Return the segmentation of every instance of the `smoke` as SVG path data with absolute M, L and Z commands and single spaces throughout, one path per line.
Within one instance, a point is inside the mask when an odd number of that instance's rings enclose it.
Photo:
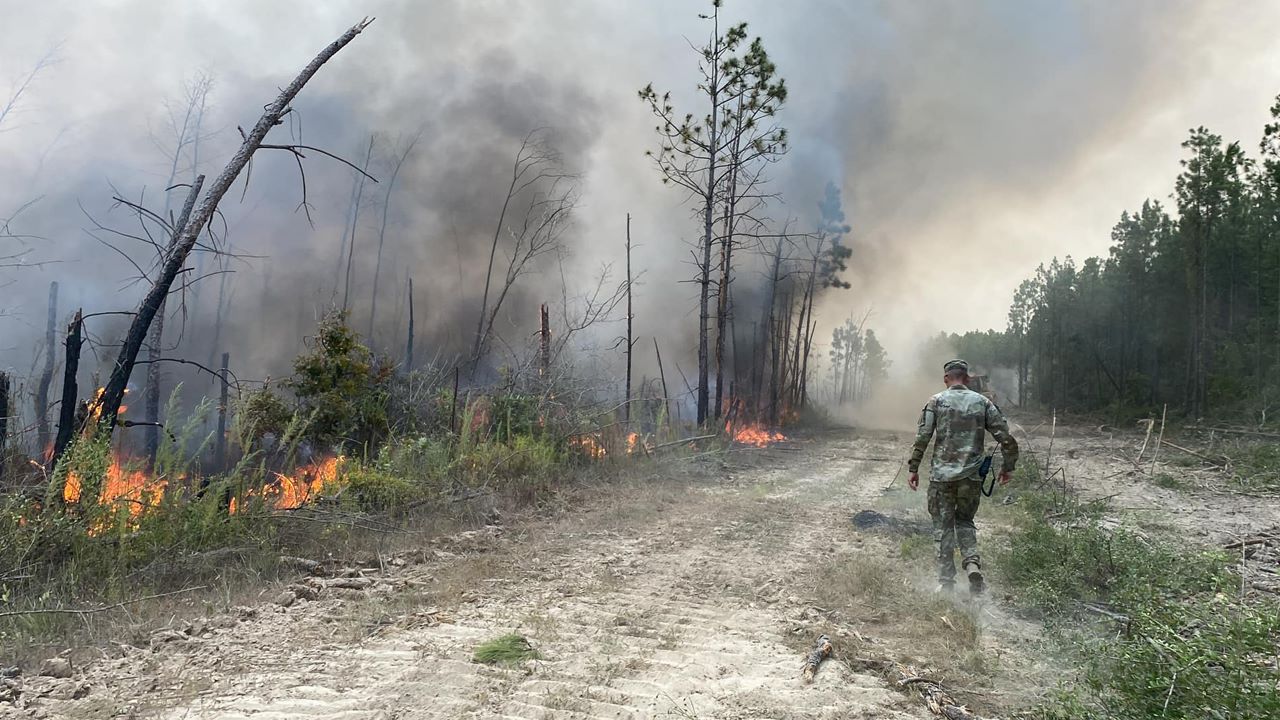
M 138 231 L 134 215 L 110 203 L 114 190 L 159 208 L 168 171 L 166 106 L 198 72 L 214 78 L 199 169 L 216 173 L 265 102 L 321 47 L 366 13 L 379 19 L 303 90 L 294 125 L 277 131 L 361 162 L 371 134 L 377 136 L 371 172 L 385 182 L 391 159 L 414 136 L 421 137 L 397 182 L 389 217 L 374 343 L 392 351 L 404 346 L 405 281 L 414 279 L 419 357 L 463 351 L 473 332 L 487 258 L 515 152 L 531 129 L 548 128 L 568 170 L 579 174 L 581 198 L 564 263 L 572 294 L 591 286 L 604 263 L 620 281 L 626 213 L 632 213 L 633 266 L 645 273 L 636 292 L 636 332 L 661 342 L 670 386 L 681 386 L 675 363 L 691 375 L 698 293 L 686 244 L 699 233 L 680 191 L 662 185 L 644 151 L 655 146 L 652 120 L 634 92 L 650 81 L 692 111 L 695 54 L 708 29 L 688 2 L 609 3 L 299 2 L 164 3 L 154 0 L 82 3 L 59 0 L 5 7 L 13 33 L 0 50 L 0 91 L 55 46 L 56 63 L 37 77 L 17 112 L 0 129 L 0 219 L 37 198 L 11 227 L 46 239 L 29 241 L 28 267 L 2 270 L 0 366 L 29 375 L 42 333 L 47 282 L 58 279 L 63 289 L 61 312 L 132 309 L 141 293 L 132 264 L 85 233 L 89 215 L 114 228 Z M 1119 211 L 1168 192 L 1185 128 L 1202 123 L 1246 141 L 1255 136 L 1280 77 L 1271 35 L 1280 7 L 1241 3 L 1228 13 L 1191 2 L 1109 3 L 1004 2 L 907 4 L 824 0 L 798 5 L 729 0 L 723 13 L 763 37 L 791 91 L 780 119 L 791 131 L 792 153 L 774 168 L 775 221 L 811 231 L 826 182 L 840 186 L 852 229 L 851 290 L 829 290 L 820 301 L 818 341 L 842 318 L 867 309 L 897 368 L 913 367 L 914 340 L 937 332 L 1001 324 L 1012 288 L 1048 255 L 1099 253 Z M 313 153 L 305 163 L 311 224 L 299 208 L 303 191 L 292 157 L 277 153 L 258 156 L 242 202 L 240 185 L 223 208 L 227 239 L 240 258 L 229 265 L 227 322 L 216 347 L 209 348 L 219 277 L 186 294 L 186 311 L 169 322 L 182 333 L 179 353 L 202 361 L 226 348 L 241 378 L 285 374 L 307 328 L 341 293 L 335 282 L 351 190 L 351 170 Z M 357 227 L 351 308 L 356 329 L 365 330 L 385 185 L 369 184 Z M 536 321 L 536 306 L 561 297 L 559 263 L 544 263 L 508 299 L 502 327 L 506 341 L 519 346 Z M 764 262 L 743 253 L 737 300 L 758 307 Z M 95 319 L 90 330 L 105 345 L 119 335 L 122 318 Z M 146 268 L 148 247 L 119 237 L 117 244 Z M 637 374 L 657 374 L 644 341 L 637 349 Z M 607 349 L 621 327 L 605 326 L 591 338 Z

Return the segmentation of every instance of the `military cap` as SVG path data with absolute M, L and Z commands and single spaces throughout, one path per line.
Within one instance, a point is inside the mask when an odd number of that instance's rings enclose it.
M 944 363 L 944 373 L 961 372 L 967 375 L 969 371 L 969 365 L 964 359 L 954 359 Z

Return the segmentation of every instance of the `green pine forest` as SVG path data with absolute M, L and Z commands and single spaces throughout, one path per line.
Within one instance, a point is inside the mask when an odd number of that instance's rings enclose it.
M 1149 199 L 1139 208 L 1122 213 L 1112 232 L 1109 256 L 1084 259 L 1055 258 L 1021 283 L 1013 297 L 1006 329 L 935 337 L 931 343 L 949 345 L 956 353 L 984 367 L 1009 369 L 1017 379 L 1016 388 L 1008 388 L 1018 405 L 1072 412 L 1112 413 L 1117 419 L 1163 412 L 1189 419 L 1232 416 L 1255 423 L 1266 423 L 1280 412 L 1267 413 L 1280 395 L 1280 188 L 1280 101 L 1277 97 L 1255 155 L 1203 127 L 1192 130 L 1182 146 L 1185 153 L 1168 200 Z

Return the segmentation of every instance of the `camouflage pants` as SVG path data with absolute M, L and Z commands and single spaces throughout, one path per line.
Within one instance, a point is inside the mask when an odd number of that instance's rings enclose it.
M 956 571 L 954 556 L 958 544 L 963 562 L 979 562 L 976 529 L 973 521 L 979 506 L 981 497 L 981 481 L 975 478 L 958 480 L 950 482 L 930 482 L 928 488 L 928 510 L 931 515 L 936 543 L 939 579 L 943 582 L 953 582 Z

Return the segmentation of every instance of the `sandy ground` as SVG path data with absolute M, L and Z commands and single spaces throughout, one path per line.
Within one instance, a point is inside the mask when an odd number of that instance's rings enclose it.
M 835 617 L 815 599 L 815 568 L 865 553 L 893 559 L 898 541 L 854 529 L 850 517 L 871 507 L 919 525 L 924 521 L 923 496 L 902 491 L 901 459 L 908 435 L 845 431 L 701 462 L 696 472 L 663 465 L 650 478 L 622 481 L 547 519 L 527 519 L 468 533 L 389 557 L 349 579 L 315 578 L 304 581 L 319 594 L 283 607 L 275 600 L 282 588 L 265 589 L 260 603 L 195 623 L 174 621 L 172 629 L 135 644 L 122 644 L 66 679 L 25 678 L 21 703 L 0 706 L 0 713 L 22 717 L 211 719 L 504 718 L 932 718 L 918 698 L 845 661 L 864 655 L 912 659 L 909 638 L 876 635 L 886 608 L 867 608 L 867 618 Z M 1119 493 L 1118 504 L 1155 508 L 1166 521 L 1207 543 L 1280 522 L 1280 500 L 1156 488 L 1142 476 L 1122 474 L 1140 438 L 1060 430 L 1054 440 L 1072 482 L 1094 497 Z M 1018 685 L 1032 692 L 1043 684 L 1036 625 L 1002 608 L 997 587 L 974 615 L 983 627 L 979 651 L 999 659 L 997 670 L 974 684 L 990 688 L 994 678 L 1008 687 L 972 696 L 975 709 L 989 711 L 1018 704 Z M 477 644 L 510 631 L 523 634 L 542 657 L 515 667 L 488 667 L 470 661 Z M 824 663 L 812 685 L 799 680 L 804 649 L 821 633 L 831 633 L 839 658 Z M 901 567 L 901 581 L 925 591 L 930 561 Z M 1031 450 L 1048 448 L 1043 435 L 1030 439 Z M 885 491 L 896 476 L 899 489 Z

